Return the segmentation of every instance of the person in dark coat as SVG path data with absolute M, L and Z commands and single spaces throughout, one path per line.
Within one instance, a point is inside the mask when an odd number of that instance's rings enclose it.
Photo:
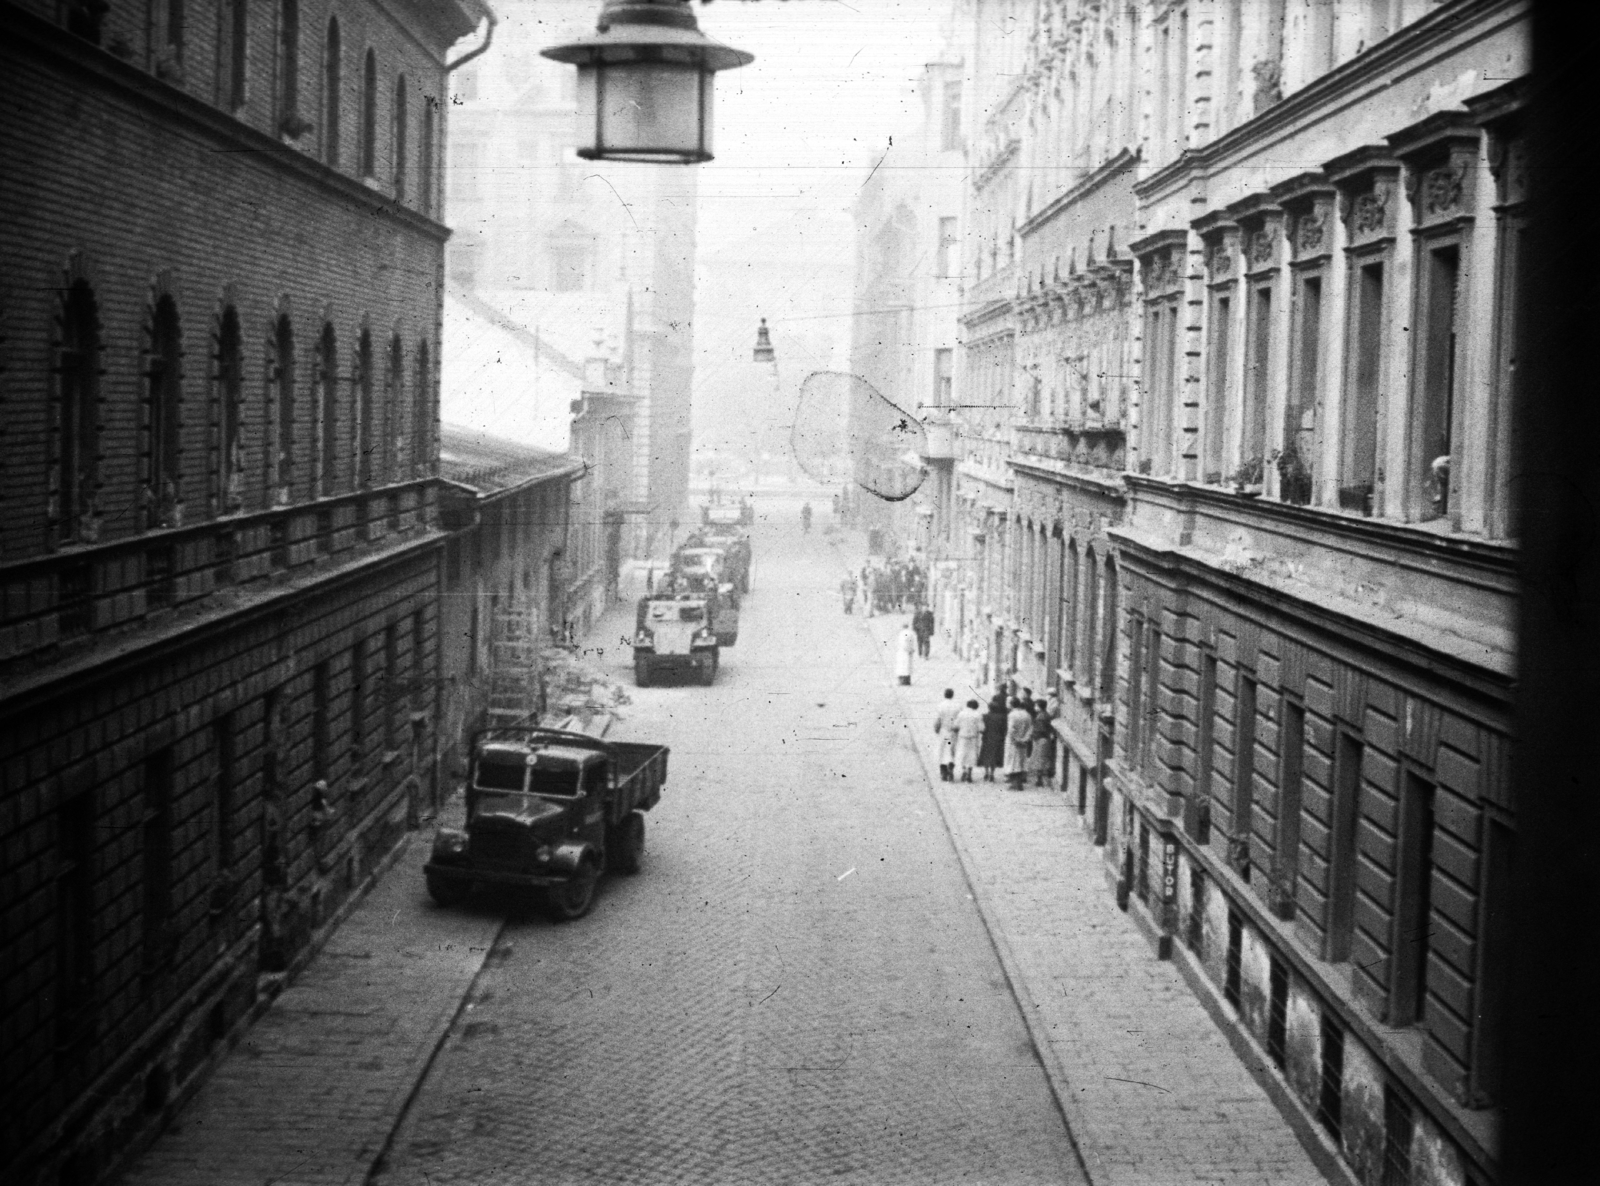
M 1004 695 L 997 695 L 990 701 L 984 716 L 984 730 L 977 764 L 985 769 L 984 781 L 994 781 L 994 770 L 1004 763 L 1007 726 L 1007 704 Z
M 912 627 L 917 639 L 918 654 L 924 658 L 930 657 L 930 648 L 931 638 L 935 630 L 935 620 L 931 609 L 924 605 L 918 608 L 912 619 Z

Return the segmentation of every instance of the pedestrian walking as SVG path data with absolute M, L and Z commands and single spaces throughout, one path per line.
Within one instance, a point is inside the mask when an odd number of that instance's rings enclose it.
M 977 763 L 985 725 L 985 720 L 977 699 L 969 699 L 966 704 L 956 715 L 954 729 L 956 738 L 955 755 L 955 764 L 959 771 L 959 781 L 971 783 L 973 768 Z
M 853 614 L 853 607 L 856 596 L 856 581 L 852 576 L 846 575 L 841 582 L 840 587 L 844 613 L 848 615 Z
M 932 610 L 925 606 L 921 606 L 912 617 L 912 627 L 916 635 L 918 655 L 923 658 L 930 658 L 931 638 L 935 629 L 935 622 Z
M 985 771 L 985 781 L 994 781 L 994 770 L 1003 764 L 1007 726 L 1006 702 L 1003 695 L 997 694 L 989 703 L 983 718 L 983 730 L 981 746 L 977 762 Z
M 955 701 L 953 689 L 947 688 L 937 711 L 934 729 L 940 738 L 940 753 L 939 764 L 941 781 L 953 781 L 956 757 L 957 718 L 960 711 Z
M 1052 724 L 1057 712 L 1045 700 L 1035 700 L 1033 704 L 1033 724 L 1027 768 L 1035 777 L 1036 785 L 1042 787 L 1047 785 L 1055 774 L 1056 737 Z
M 900 685 L 909 686 L 911 682 L 912 659 L 916 649 L 916 638 L 909 623 L 901 631 L 895 643 L 895 674 Z
M 1007 781 L 1013 789 L 1022 789 L 1026 777 L 1029 748 L 1033 727 L 1033 715 L 1020 698 L 1013 698 L 1006 720 L 1006 745 L 1004 771 Z

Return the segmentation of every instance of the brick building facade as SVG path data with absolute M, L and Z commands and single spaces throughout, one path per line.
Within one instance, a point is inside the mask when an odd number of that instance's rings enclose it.
M 146 6 L 108 4 L 0 4 L 10 111 L 0 138 L 3 175 L 0 516 L 0 841 L 5 850 L 0 1178 L 21 1183 L 98 1181 L 158 1125 L 256 1005 L 259 989 L 302 963 L 400 837 L 430 787 L 437 670 L 436 373 L 443 239 L 438 192 L 446 50 L 486 13 L 476 4 L 244 0 L 200 13 L 181 4 Z
M 1529 42 L 1527 5 L 1503 0 L 1300 5 L 1184 0 L 1121 6 L 1022 0 L 974 5 L 970 65 L 1013 54 L 1017 67 L 971 113 L 963 344 L 960 526 L 977 544 L 983 619 L 964 642 L 990 674 L 1061 692 L 1062 780 L 1104 853 L 1109 887 L 1270 1069 L 1306 1134 L 1364 1183 L 1483 1183 L 1497 1179 L 1500 1065 L 1495 1019 L 1506 990 L 1508 886 L 1517 826 L 1510 771 L 1517 557 L 1513 444 L 1528 185 L 1523 130 Z M 997 33 L 996 9 L 1033 23 L 1025 48 Z

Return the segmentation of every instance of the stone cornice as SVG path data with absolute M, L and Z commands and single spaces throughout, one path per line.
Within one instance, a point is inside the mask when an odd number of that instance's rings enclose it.
M 1094 170 L 1076 184 L 1058 196 L 1021 224 L 1019 234 L 1025 237 L 1042 228 L 1061 213 L 1136 165 L 1140 156 L 1135 150 L 1124 148 Z

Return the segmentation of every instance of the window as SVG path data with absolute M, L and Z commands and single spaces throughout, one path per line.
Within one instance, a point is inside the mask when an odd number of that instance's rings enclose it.
M 1243 921 L 1241 917 L 1230 908 L 1227 917 L 1227 927 L 1228 937 L 1225 961 L 1224 997 L 1228 1004 L 1238 1010 L 1241 1001 Z
M 1142 677 L 1145 660 L 1145 618 L 1138 613 L 1130 615 L 1130 676 L 1127 687 L 1128 703 L 1127 717 L 1125 725 L 1124 746 L 1126 758 L 1130 765 L 1138 765 L 1142 749 L 1142 736 L 1145 725 L 1143 698 L 1145 691 L 1145 681 Z
M 248 55 L 248 20 L 249 0 L 229 0 L 230 17 L 228 50 L 229 62 L 228 103 L 230 110 L 237 112 L 245 105 L 247 97 Z
M 435 174 L 435 127 L 437 107 L 437 100 L 430 95 L 423 99 L 420 132 L 418 183 L 419 208 L 425 215 L 434 213 Z
M 367 700 L 369 668 L 369 641 L 361 638 L 354 644 L 351 654 L 351 687 L 350 720 L 351 753 L 358 756 L 365 752 L 367 736 Z
M 1401 1027 L 1424 1020 L 1430 941 L 1435 787 L 1411 769 L 1402 772 L 1395 903 L 1391 941 L 1390 1023 Z
M 1414 1115 L 1410 1102 L 1393 1087 L 1386 1084 L 1384 1098 L 1384 1150 L 1381 1181 L 1381 1186 L 1413 1186 L 1411 1149 L 1414 1133 Z
M 1250 843 L 1253 809 L 1255 729 L 1256 719 L 1257 685 L 1254 677 L 1242 671 L 1237 678 L 1233 800 L 1230 827 L 1234 848 L 1235 864 L 1244 879 L 1249 880 Z
M 1231 404 L 1232 326 L 1233 298 L 1231 292 L 1213 292 L 1211 298 L 1211 313 L 1208 324 L 1209 336 L 1207 391 L 1201 442 L 1203 480 L 1209 484 L 1222 481 L 1226 411 Z
M 1306 505 L 1313 499 L 1315 420 L 1319 399 L 1319 374 L 1322 326 L 1322 279 L 1319 273 L 1296 277 L 1293 344 L 1294 366 L 1285 401 L 1282 451 L 1278 462 L 1280 499 L 1288 504 Z
M 941 115 L 941 151 L 959 151 L 963 147 L 962 138 L 962 84 L 958 81 L 946 81 L 943 86 L 943 103 Z
M 1333 776 L 1333 797 L 1331 807 L 1331 833 L 1329 839 L 1329 888 L 1324 955 L 1330 962 L 1349 959 L 1353 931 L 1357 876 L 1357 835 L 1363 744 L 1357 737 L 1342 730 L 1336 737 Z
M 276 404 L 276 463 L 268 477 L 268 488 L 277 487 L 277 501 L 288 501 L 293 476 L 295 364 L 292 325 L 286 314 L 278 318 L 273 341 L 270 396 Z
M 418 343 L 412 396 L 413 412 L 412 439 L 414 476 L 424 476 L 431 472 L 432 452 L 431 444 L 433 429 L 431 376 L 428 341 Z
M 1101 649 L 1098 672 L 1099 678 L 1099 697 L 1103 703 L 1109 704 L 1114 696 L 1117 668 L 1119 623 L 1119 587 L 1116 558 L 1113 554 L 1106 557 L 1102 613 L 1103 623 Z
M 393 147 L 394 195 L 397 200 L 405 198 L 408 145 L 408 125 L 407 84 L 406 77 L 402 74 L 396 77 L 392 118 L 393 124 Z
M 220 496 L 219 504 L 224 511 L 237 510 L 241 504 L 243 367 L 242 334 L 236 310 L 229 305 L 224 311 L 219 325 L 216 349 L 216 415 L 217 427 L 216 450 L 217 491 Z
M 58 1042 L 69 1042 L 80 1035 L 79 1022 L 86 1006 L 91 1002 L 94 990 L 93 877 L 95 824 L 92 793 L 82 793 L 61 803 L 56 812 L 57 840 L 57 862 L 55 878 L 55 958 Z
M 1502 216 L 1499 244 L 1499 271 L 1496 296 L 1497 306 L 1495 357 L 1496 411 L 1497 437 L 1492 481 L 1489 490 L 1491 533 L 1501 538 L 1517 532 L 1520 484 L 1513 479 L 1514 467 L 1518 465 L 1517 420 L 1514 409 L 1523 405 L 1529 394 L 1526 318 L 1521 309 L 1529 288 L 1526 214 L 1520 211 Z
M 1190 835 L 1202 843 L 1208 840 L 1211 785 L 1213 777 L 1215 700 L 1217 673 L 1217 658 L 1214 652 L 1203 651 L 1200 660 L 1195 780 L 1193 795 L 1193 809 L 1188 819 Z
M 1207 886 L 1205 871 L 1197 864 L 1191 864 L 1190 869 L 1190 906 L 1185 933 L 1185 943 L 1189 950 L 1203 958 L 1204 940 L 1204 922 Z
M 935 352 L 934 399 L 935 408 L 950 408 L 953 403 L 953 348 L 937 348 Z
M 146 970 L 157 970 L 169 954 L 167 933 L 171 904 L 171 860 L 173 753 L 168 746 L 147 757 L 143 769 L 141 841 L 142 931 Z
M 278 75 L 278 111 L 280 130 L 292 136 L 300 121 L 298 88 L 299 74 L 298 52 L 299 30 L 298 0 L 283 0 L 280 11 Z
M 1474 1005 L 1471 1079 L 1475 1101 L 1482 1106 L 1499 1102 L 1504 1059 L 1503 1040 L 1503 1016 L 1508 987 L 1512 938 L 1510 926 L 1515 833 L 1505 820 L 1493 815 L 1485 820 L 1482 865 L 1481 915 Z
M 1435 519 L 1449 513 L 1449 501 L 1455 376 L 1457 287 L 1459 271 L 1459 247 L 1453 243 L 1426 249 L 1418 263 L 1419 305 L 1417 323 L 1423 331 L 1417 343 L 1419 357 L 1414 382 L 1413 430 L 1414 440 L 1411 461 L 1411 500 L 1418 519 Z
M 423 611 L 419 609 L 412 613 L 410 621 L 410 669 L 412 700 L 413 706 L 424 703 L 424 679 L 425 663 L 424 640 L 424 618 Z
M 185 0 L 167 0 L 166 9 L 166 43 L 174 64 L 181 64 L 186 38 L 186 19 Z
M 1255 287 L 1249 293 L 1249 317 L 1247 325 L 1246 368 L 1241 449 L 1242 480 L 1248 485 L 1259 483 L 1265 448 L 1266 420 L 1269 395 L 1273 302 L 1273 285 L 1269 282 Z
M 1145 670 L 1134 677 L 1142 676 L 1146 683 L 1144 706 L 1145 720 L 1141 729 L 1140 761 L 1146 773 L 1150 773 L 1159 719 L 1159 695 L 1162 634 L 1155 619 L 1149 621 L 1149 638 L 1145 656 Z
M 377 85 L 377 68 L 375 54 L 372 49 L 368 49 L 364 59 L 362 91 L 360 141 L 360 173 L 365 178 L 376 178 Z
M 1269 962 L 1269 992 L 1266 1043 L 1269 1055 L 1280 1070 L 1285 1069 L 1286 1055 L 1286 1031 L 1288 992 L 1288 974 L 1286 966 L 1276 957 L 1270 957 Z
M 60 335 L 55 370 L 57 379 L 58 523 L 59 538 L 65 543 L 80 539 L 90 527 L 97 472 L 100 377 L 100 329 L 97 300 L 88 283 L 78 279 L 66 290 L 60 317 Z
M 1083 603 L 1085 639 L 1080 659 L 1083 681 L 1092 692 L 1095 677 L 1101 608 L 1099 594 L 1099 571 L 1096 553 L 1092 550 L 1086 550 L 1084 558 L 1086 588 Z
M 369 486 L 373 480 L 373 457 L 377 436 L 375 432 L 374 379 L 374 358 L 370 330 L 363 328 L 359 338 L 356 381 L 356 471 L 360 486 Z
M 334 492 L 337 468 L 338 408 L 337 345 L 335 332 L 331 324 L 325 324 L 320 337 L 317 358 L 317 385 L 320 458 L 318 495 L 326 497 Z
M 385 482 L 393 481 L 397 475 L 398 463 L 403 436 L 401 412 L 404 382 L 404 348 L 400 334 L 395 334 L 391 340 L 387 365 L 386 390 L 383 414 L 386 430 L 380 445 L 382 477 Z
M 1339 507 L 1369 515 L 1373 514 L 1377 448 L 1377 425 L 1380 405 L 1383 364 L 1385 274 L 1383 261 L 1358 264 L 1353 270 L 1351 289 L 1350 338 L 1351 361 L 1349 366 L 1343 416 L 1339 489 Z
M 1178 361 L 1180 345 L 1178 334 L 1179 303 L 1175 297 L 1150 303 L 1146 321 L 1147 345 L 1146 375 L 1144 387 L 1141 472 L 1167 474 L 1172 468 L 1172 445 L 1171 432 L 1173 409 L 1177 396 Z
M 1337 1145 L 1342 1139 L 1342 1105 L 1344 1050 L 1344 1030 L 1334 1016 L 1325 1011 L 1321 1014 L 1320 1035 L 1320 1069 L 1318 1103 L 1316 1116 Z
M 382 675 L 382 688 L 380 700 L 383 714 L 382 728 L 383 748 L 391 751 L 395 749 L 395 720 L 399 699 L 398 660 L 398 626 L 391 622 L 384 629 L 384 653 Z
M 338 167 L 340 162 L 341 112 L 342 92 L 342 54 L 340 26 L 336 17 L 330 17 L 326 37 L 323 88 L 323 159 L 329 166 Z
M 163 525 L 170 522 L 173 509 L 180 498 L 181 333 L 176 305 L 171 297 L 164 295 L 158 299 L 152 318 L 149 362 L 146 374 L 148 430 L 146 453 L 148 460 L 147 478 L 151 505 L 147 526 Z
M 234 862 L 234 798 L 236 774 L 236 740 L 234 715 L 229 713 L 217 718 L 212 727 L 213 747 L 217 769 L 214 787 L 213 838 L 214 868 L 218 875 L 223 874 Z
M 940 217 L 939 223 L 938 269 L 936 274 L 941 277 L 953 277 L 958 274 L 959 268 L 957 221 L 956 217 Z
M 1277 830 L 1275 849 L 1278 914 L 1285 918 L 1292 917 L 1296 902 L 1303 794 L 1303 776 L 1305 713 L 1303 704 L 1280 694 L 1280 757 Z
M 1078 611 L 1079 575 L 1079 558 L 1076 540 L 1070 540 L 1067 545 L 1067 556 L 1064 577 L 1061 588 L 1062 616 L 1065 631 L 1064 648 L 1064 662 L 1068 671 L 1076 674 L 1077 666 L 1079 617 Z
M 314 666 L 312 673 L 312 778 L 325 782 L 331 774 L 331 746 L 329 708 L 330 685 L 328 661 L 324 660 Z

